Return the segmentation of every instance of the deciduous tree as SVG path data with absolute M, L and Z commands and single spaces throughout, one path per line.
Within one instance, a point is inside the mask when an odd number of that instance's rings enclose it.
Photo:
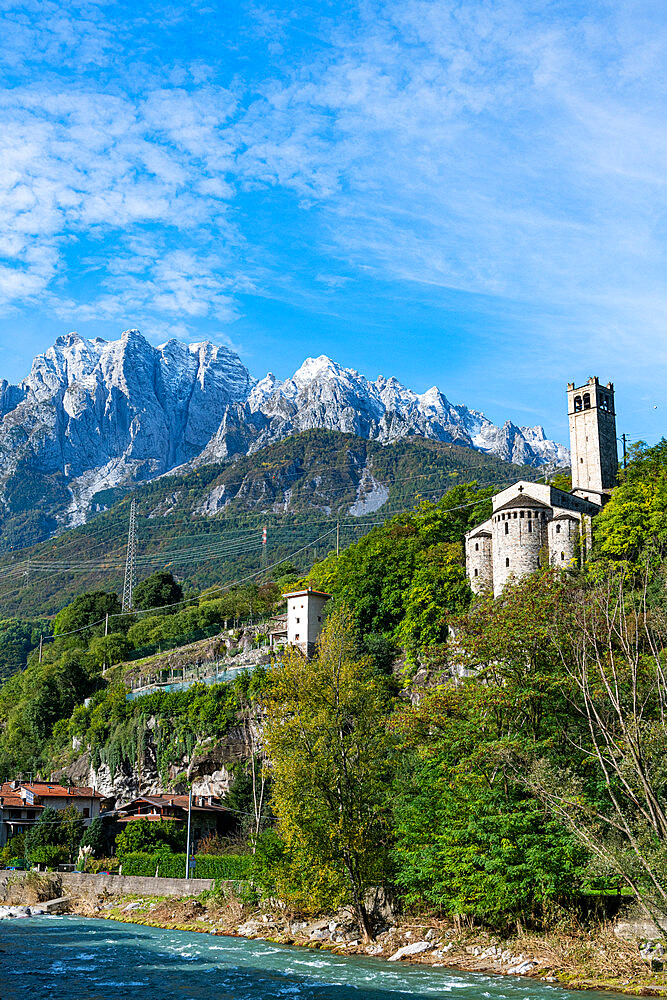
M 272 765 L 272 803 L 287 849 L 302 867 L 302 884 L 318 884 L 326 871 L 345 879 L 363 938 L 372 939 L 372 931 L 365 903 L 366 890 L 386 873 L 390 836 L 386 793 L 393 759 L 386 726 L 387 708 L 385 690 L 368 659 L 356 659 L 355 623 L 347 606 L 341 605 L 329 613 L 315 658 L 308 662 L 297 650 L 287 649 L 282 661 L 271 670 L 265 701 L 266 720 L 265 737 L 267 755 Z

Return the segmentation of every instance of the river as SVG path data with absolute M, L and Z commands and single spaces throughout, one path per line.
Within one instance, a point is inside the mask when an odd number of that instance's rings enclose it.
M 399 1000 L 406 998 L 439 998 L 452 993 L 456 1000 L 579 1000 L 582 994 L 518 977 L 494 977 L 416 965 L 391 964 L 375 959 L 343 958 L 322 952 L 276 945 L 266 942 L 130 925 L 106 920 L 48 916 L 0 922 L 0 1000 L 112 1000 L 118 998 L 137 1000 L 325 1000 Z M 587 1000 L 609 1000 L 612 994 L 586 993 Z

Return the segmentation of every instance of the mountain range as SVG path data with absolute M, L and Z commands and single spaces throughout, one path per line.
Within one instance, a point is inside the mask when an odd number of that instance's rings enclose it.
M 53 346 L 34 359 L 30 373 L 18 384 L 0 383 L 0 495 L 4 541 L 16 547 L 37 542 L 60 529 L 85 523 L 90 514 L 104 507 L 110 490 L 152 480 L 167 473 L 235 460 L 306 430 L 325 429 L 347 433 L 385 445 L 413 436 L 462 445 L 522 466 L 567 466 L 570 454 L 563 446 L 547 439 L 542 427 L 519 427 L 508 421 L 499 428 L 478 411 L 450 403 L 437 387 L 418 395 L 394 378 L 379 377 L 374 382 L 324 356 L 307 359 L 292 377 L 282 382 L 272 374 L 255 381 L 236 353 L 226 347 L 209 343 L 186 344 L 173 340 L 155 348 L 136 330 L 125 331 L 118 341 L 88 340 L 73 332 L 58 338 Z

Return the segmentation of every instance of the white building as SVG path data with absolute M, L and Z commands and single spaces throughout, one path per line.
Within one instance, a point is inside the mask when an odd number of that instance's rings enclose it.
M 298 648 L 308 657 L 313 655 L 324 622 L 325 606 L 331 595 L 321 592 L 308 589 L 283 594 L 287 601 L 287 613 L 284 626 L 273 630 L 271 637 L 271 645 L 287 644 Z

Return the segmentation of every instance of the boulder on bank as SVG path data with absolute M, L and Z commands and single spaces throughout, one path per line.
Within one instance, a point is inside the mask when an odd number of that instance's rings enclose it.
M 417 941 L 404 946 L 401 948 L 388 958 L 388 961 L 398 961 L 404 958 L 410 957 L 427 951 L 434 947 L 431 941 Z

